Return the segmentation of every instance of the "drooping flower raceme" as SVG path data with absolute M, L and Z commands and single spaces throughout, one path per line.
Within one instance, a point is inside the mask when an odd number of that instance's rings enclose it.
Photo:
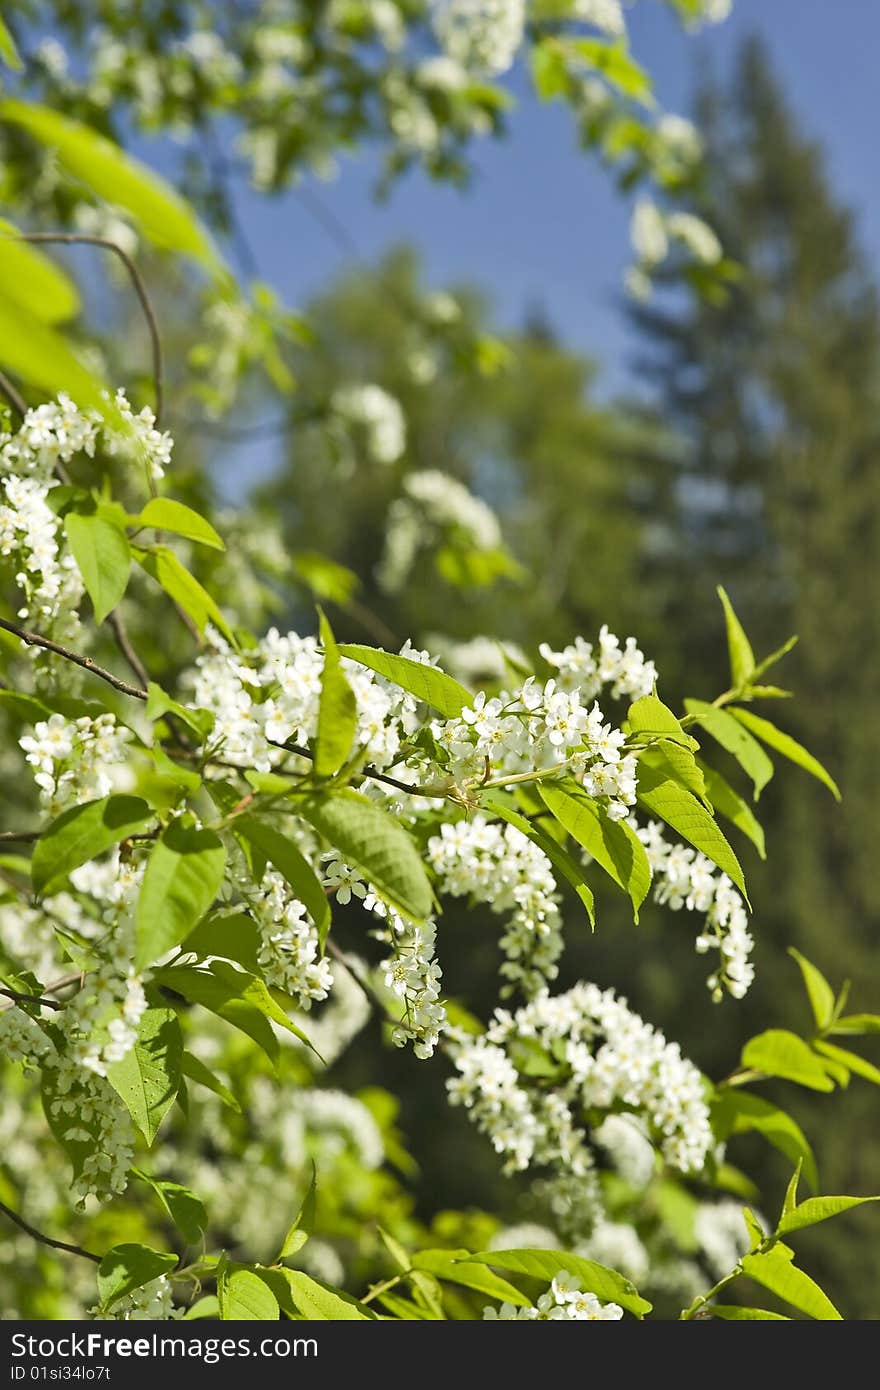
M 406 423 L 400 403 L 377 384 L 365 383 L 339 387 L 333 394 L 331 404 L 336 414 L 364 431 L 369 456 L 378 464 L 391 464 L 400 458 L 406 448 Z
M 384 553 L 377 569 L 377 578 L 382 588 L 391 593 L 399 592 L 407 581 L 419 552 L 447 540 L 478 552 L 498 551 L 502 544 L 501 527 L 495 514 L 487 504 L 470 492 L 462 482 L 441 471 L 431 469 L 411 473 L 404 479 L 402 495 L 393 501 L 388 511 Z
M 498 1310 L 491 1305 L 484 1308 L 483 1320 L 620 1320 L 623 1315 L 622 1307 L 612 1302 L 602 1304 L 594 1293 L 581 1290 L 579 1279 L 563 1270 L 554 1277 L 548 1290 L 540 1296 L 535 1305 L 521 1306 L 505 1303 Z
M 434 0 L 434 29 L 446 53 L 474 74 L 500 75 L 510 68 L 523 41 L 526 15 L 526 0 Z

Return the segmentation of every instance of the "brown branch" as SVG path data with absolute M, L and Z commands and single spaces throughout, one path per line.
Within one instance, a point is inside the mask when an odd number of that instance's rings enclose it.
M 146 692 L 149 683 L 149 676 L 144 665 L 130 640 L 124 620 L 118 610 L 114 610 L 110 615 L 108 620 L 116 641 L 118 648 L 131 669 L 138 679 Z
M 20 992 L 4 987 L 0 987 L 0 995 L 4 996 L 15 1004 L 28 1003 L 40 1007 L 46 1007 L 58 1011 L 64 1007 L 60 1002 L 43 997 Z
M 76 245 L 88 245 L 105 249 L 116 255 L 126 268 L 145 318 L 151 342 L 152 370 L 155 398 L 155 418 L 158 426 L 162 413 L 163 405 L 163 363 L 161 341 L 158 324 L 144 281 L 135 263 L 122 247 L 109 238 L 81 233 L 57 232 L 35 232 L 31 233 L 16 233 L 19 240 L 32 243 Z
M 378 770 L 369 765 L 359 770 L 357 775 L 383 783 L 408 795 L 417 795 L 439 800 L 447 799 L 453 789 L 442 789 L 435 787 L 425 787 L 419 784 L 408 784 Z M 312 761 L 314 757 L 313 752 L 307 748 L 290 742 L 279 743 L 267 738 L 271 746 L 288 751 Z
M 148 692 L 119 678 L 95 662 L 89 657 L 81 655 L 62 645 L 31 631 L 24 630 L 0 617 L 0 628 L 17 637 L 28 646 L 38 646 L 64 658 L 101 679 L 122 693 L 146 702 Z
M 54 1249 L 60 1250 L 89 1260 L 100 1265 L 102 1257 L 80 1246 L 55 1239 L 44 1234 L 32 1226 L 2 1201 L 0 1201 L 0 1211 L 4 1214 L 16 1225 L 27 1234 L 40 1243 Z
M 0 843 L 33 843 L 40 839 L 43 832 L 37 831 L 26 832 L 2 831 L 0 834 Z
M 0 392 L 23 420 L 28 408 L 24 399 L 4 372 L 0 371 Z

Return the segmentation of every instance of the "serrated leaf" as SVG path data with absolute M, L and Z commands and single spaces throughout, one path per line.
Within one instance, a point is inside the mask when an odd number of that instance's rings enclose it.
M 767 1310 L 737 1305 L 721 1305 L 714 1303 L 710 1303 L 705 1310 L 710 1316 L 725 1320 L 790 1320 L 784 1315 Z
M 880 1085 L 880 1070 L 875 1066 L 857 1054 L 821 1040 L 815 1042 L 812 1047 L 824 1057 L 876 1085 Z
M 509 1302 L 517 1306 L 528 1306 L 531 1300 L 514 1286 L 491 1271 L 483 1264 L 472 1261 L 467 1250 L 431 1249 L 413 1254 L 411 1262 L 412 1268 L 430 1273 L 441 1279 L 472 1289 L 503 1302 Z
M 101 799 L 72 807 L 60 815 L 36 843 L 31 862 L 31 875 L 35 894 L 44 895 L 60 888 L 74 869 L 99 856 L 129 836 L 141 830 L 146 823 L 154 819 L 154 813 L 142 798 L 125 795 L 111 795 Z
M 130 518 L 130 524 L 169 532 L 221 551 L 225 549 L 224 542 L 212 525 L 196 511 L 181 502 L 168 498 L 152 498 L 138 516 Z
M 249 1320 L 278 1320 L 280 1316 L 279 1306 L 274 1294 L 260 1277 L 249 1269 L 227 1267 L 220 1271 L 217 1284 L 220 1320 L 244 1321 Z
M 0 101 L 0 118 L 24 128 L 39 142 L 52 150 L 63 168 L 108 202 L 124 209 L 130 214 L 145 237 L 159 247 L 190 255 L 215 273 L 220 267 L 217 254 L 186 201 L 152 171 L 93 129 L 39 104 L 8 99 Z
M 313 1163 L 310 1183 L 297 1216 L 286 1233 L 278 1258 L 280 1260 L 295 1254 L 305 1243 L 314 1230 L 316 1211 L 316 1203 L 317 1171 Z
M 408 658 L 358 644 L 341 644 L 338 649 L 341 656 L 365 666 L 389 680 L 436 710 L 447 719 L 457 718 L 463 709 L 473 703 L 473 696 L 464 686 L 443 671 Z
M 744 1068 L 761 1072 L 767 1075 L 790 1080 L 813 1090 L 829 1092 L 835 1088 L 821 1064 L 806 1042 L 788 1030 L 770 1029 L 750 1039 L 742 1049 L 741 1063 Z
M 217 956 L 237 963 L 252 974 L 258 974 L 260 969 L 258 957 L 261 941 L 259 929 L 256 922 L 244 912 L 211 914 L 200 921 L 182 944 L 185 951 L 194 953 L 202 958 Z
M 116 1245 L 102 1257 L 97 1273 L 98 1292 L 102 1308 L 107 1311 L 120 1299 L 149 1283 L 176 1266 L 178 1262 L 176 1255 L 157 1251 L 145 1245 L 130 1243 Z
M 581 867 L 565 848 L 557 843 L 536 824 L 528 820 L 499 797 L 489 795 L 482 798 L 481 805 L 518 830 L 540 849 L 574 889 L 586 909 L 591 925 L 595 928 L 594 895 L 584 879 Z
M 241 1106 L 233 1094 L 200 1059 L 187 1051 L 183 1051 L 181 1062 L 181 1069 L 183 1075 L 192 1081 L 203 1086 L 218 1096 L 222 1103 L 237 1113 L 241 1113 Z
M 327 897 L 315 872 L 292 840 L 280 832 L 251 816 L 242 816 L 236 819 L 234 828 L 236 833 L 258 848 L 274 866 L 306 908 L 317 929 L 322 948 L 330 925 L 331 911 Z
M 308 1039 L 275 1001 L 263 981 L 225 961 L 216 960 L 206 969 L 183 966 L 166 967 L 156 973 L 158 982 L 206 1008 L 250 1036 L 274 1062 L 279 1054 L 279 1045 L 269 1025 L 270 1021 L 290 1032 L 311 1049 Z
M 746 684 L 755 670 L 755 659 L 751 645 L 737 617 L 727 593 L 722 586 L 717 586 L 717 592 L 723 606 L 726 626 L 732 688 L 738 690 Z
M 338 649 L 330 626 L 323 612 L 319 609 L 320 637 L 324 652 L 324 664 L 322 673 L 318 715 L 317 732 L 314 745 L 314 772 L 319 777 L 332 777 L 337 773 L 350 754 L 357 726 L 357 706 L 354 694 L 342 670 Z
M 697 724 L 706 730 L 726 751 L 730 752 L 753 782 L 755 799 L 759 797 L 761 791 L 773 776 L 774 768 L 772 762 L 758 741 L 727 711 L 695 699 L 686 699 L 684 703 L 688 712 L 696 717 Z
M 638 699 L 630 705 L 627 715 L 627 720 L 631 733 L 635 735 L 643 735 L 666 739 L 693 751 L 697 746 L 696 740 L 686 733 L 674 713 L 656 695 L 652 694 Z
M 729 820 L 754 844 L 761 859 L 766 859 L 765 833 L 748 805 L 717 771 L 698 758 L 697 763 L 703 774 L 708 799 L 715 810 Z
M 632 1283 L 621 1274 L 594 1261 L 563 1252 L 531 1249 L 502 1251 L 482 1251 L 469 1257 L 470 1261 L 539 1278 L 550 1283 L 559 1271 L 563 1270 L 576 1276 L 585 1290 L 592 1292 L 605 1301 L 612 1301 L 640 1318 L 651 1310 L 652 1305 L 640 1296 Z
M 226 849 L 219 837 L 211 830 L 184 825 L 179 819 L 169 824 L 151 851 L 137 903 L 135 967 L 141 970 L 170 949 L 181 944 L 212 905 L 222 882 L 226 863 Z
M 73 281 L 56 263 L 36 247 L 25 242 L 11 223 L 0 218 L 0 280 L 5 294 L 46 324 L 57 324 L 73 318 L 80 308 L 79 294 Z
M 741 1263 L 745 1274 L 800 1311 L 817 1320 L 840 1320 L 841 1316 L 822 1290 L 809 1276 L 793 1264 L 793 1252 L 780 1242 L 764 1254 L 751 1254 L 744 1257 Z
M 666 822 L 680 835 L 727 874 L 748 903 L 744 878 L 737 858 L 713 817 L 695 797 L 655 766 L 643 765 L 640 758 L 638 777 L 637 799 L 639 804 L 653 816 Z
M 810 1145 L 797 1122 L 782 1109 L 761 1097 L 740 1088 L 719 1090 L 711 1104 L 712 1131 L 721 1139 L 754 1131 L 760 1134 L 795 1165 L 802 1160 L 804 1176 L 814 1192 L 818 1187 L 818 1175 L 814 1156 Z
M 536 784 L 542 800 L 566 831 L 594 858 L 596 862 L 630 897 L 633 907 L 634 920 L 638 922 L 638 911 L 650 887 L 651 873 L 644 848 L 631 828 L 624 823 L 612 821 L 597 803 L 573 783 L 546 782 Z
M 284 1269 L 273 1272 L 278 1277 L 283 1278 L 289 1290 L 291 1299 L 298 1313 L 305 1319 L 324 1320 L 369 1320 L 369 1314 L 361 1309 L 355 1300 L 350 1300 L 301 1271 Z
M 151 1147 L 163 1118 L 175 1100 L 181 1080 L 182 1036 L 179 1022 L 173 1010 L 162 1008 L 151 1008 L 146 1010 L 139 1023 L 136 1043 L 121 1060 L 107 1064 L 107 1079 L 124 1102 L 136 1126 Z
M 394 817 L 359 793 L 349 788 L 306 799 L 297 803 L 296 809 L 340 854 L 341 858 L 358 868 L 392 906 L 416 922 L 423 921 L 430 916 L 433 905 L 433 895 L 424 865 L 412 839 Z
M 820 1030 L 825 1029 L 832 1020 L 835 1006 L 835 995 L 830 985 L 822 973 L 794 947 L 788 947 L 788 953 L 796 962 L 800 969 L 815 1021 Z
M 132 1168 L 132 1174 L 146 1184 L 156 1195 L 161 1205 L 180 1233 L 187 1245 L 198 1245 L 207 1228 L 207 1214 L 203 1203 L 191 1190 L 177 1183 L 155 1178 L 140 1169 Z
M 101 624 L 123 597 L 128 584 L 131 562 L 131 551 L 128 539 L 123 529 L 103 516 L 70 511 L 66 514 L 63 524 L 69 545 L 92 603 L 96 623 Z
M 708 803 L 707 791 L 702 771 L 690 749 L 664 739 L 638 753 L 639 768 L 651 767 L 660 777 L 669 778 L 704 804 Z
M 841 794 L 836 783 L 821 763 L 789 735 L 780 730 L 769 721 L 741 708 L 731 710 L 732 715 L 752 733 L 773 749 L 815 777 L 830 789 L 836 800 L 841 801 Z
M 779 1234 L 785 1234 L 817 1224 L 858 1206 L 880 1200 L 877 1196 L 860 1197 L 840 1196 L 812 1197 L 784 1214 L 778 1228 Z
M 171 549 L 165 546 L 157 545 L 146 549 L 133 546 L 133 554 L 141 566 L 194 622 L 200 633 L 204 632 L 209 623 L 214 625 L 223 636 L 235 646 L 236 640 L 220 609 L 212 597 L 186 568 Z

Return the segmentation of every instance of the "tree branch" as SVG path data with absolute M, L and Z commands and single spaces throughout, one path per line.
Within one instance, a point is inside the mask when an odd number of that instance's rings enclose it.
M 454 799 L 451 795 L 453 788 L 427 787 L 416 784 L 408 784 L 370 766 L 364 766 L 356 775 L 383 783 L 408 795 L 417 795 L 439 800 Z M 288 751 L 312 761 L 314 757 L 313 752 L 309 749 L 291 742 L 278 743 L 270 739 L 266 740 L 271 746 Z
M 117 608 L 111 612 L 108 620 L 119 649 L 130 668 L 137 677 L 146 692 L 149 683 L 149 676 L 144 665 L 130 640 L 124 621 Z
M 128 273 L 145 318 L 151 342 L 152 370 L 155 399 L 155 416 L 157 426 L 163 412 L 163 386 L 164 374 L 161 341 L 158 324 L 143 278 L 133 260 L 121 246 L 109 238 L 81 233 L 59 232 L 33 232 L 29 233 L 15 233 L 19 240 L 32 243 L 76 245 L 87 245 L 102 248 L 116 255 L 125 267 Z
M 27 1234 L 40 1243 L 54 1249 L 60 1250 L 89 1260 L 100 1265 L 102 1257 L 80 1246 L 55 1239 L 44 1234 L 31 1225 L 4 1203 L 0 1200 L 0 1211 L 17 1226 Z
M 0 617 L 0 628 L 17 637 L 28 646 L 38 646 L 62 657 L 103 680 L 122 693 L 143 701 L 147 701 L 147 692 L 117 677 L 112 673 L 99 665 L 91 658 L 78 653 L 36 633 L 22 629 Z
M 15 1004 L 29 1003 L 39 1007 L 45 1007 L 55 1010 L 63 1009 L 63 1005 L 57 1001 L 43 997 L 15 991 L 5 987 L 0 987 L 0 993 Z
M 24 399 L 4 372 L 0 372 L 0 392 L 23 420 L 28 408 Z

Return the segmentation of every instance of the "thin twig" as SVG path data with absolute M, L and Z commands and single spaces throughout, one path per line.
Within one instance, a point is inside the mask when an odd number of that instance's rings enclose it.
M 119 678 L 109 671 L 99 665 L 91 658 L 78 653 L 36 633 L 22 629 L 0 617 L 0 628 L 17 637 L 27 645 L 41 647 L 62 657 L 103 680 L 122 693 L 143 701 L 147 701 L 147 692 Z
M 416 795 L 441 800 L 449 798 L 454 799 L 454 788 L 425 787 L 419 784 L 409 784 L 388 775 L 369 765 L 359 770 L 357 775 L 381 782 L 409 795 Z M 311 761 L 314 757 L 314 753 L 306 747 L 289 742 L 282 743 L 267 739 L 271 746 L 288 751 Z
M 89 245 L 107 250 L 116 255 L 126 268 L 146 320 L 151 343 L 152 370 L 155 398 L 155 417 L 157 426 L 163 412 L 163 360 L 160 334 L 157 320 L 143 279 L 133 260 L 122 247 L 111 239 L 92 234 L 60 232 L 15 233 L 19 240 L 32 243 L 76 245 Z
M 83 988 L 86 975 L 91 972 L 80 971 L 65 976 L 60 979 L 45 986 L 41 996 L 32 998 L 26 996 L 14 997 L 12 992 L 7 990 L 1 991 L 8 996 L 8 1002 L 0 1002 L 0 1013 L 18 1006 L 21 1001 L 36 1003 L 55 1009 L 60 1009 L 64 1007 L 63 1003 L 50 1000 L 46 997 L 72 985 L 78 986 L 76 992 Z
M 0 843 L 33 843 L 40 839 L 43 833 L 39 831 L 22 832 L 10 831 L 2 831 L 0 834 Z
M 102 1257 L 80 1246 L 66 1242 L 57 1240 L 44 1234 L 31 1225 L 4 1203 L 0 1200 L 0 1211 L 4 1214 L 16 1225 L 35 1240 L 51 1248 L 56 1249 L 85 1258 L 100 1265 Z
M 0 391 L 23 420 L 28 408 L 24 399 L 4 372 L 0 371 Z
M 137 677 L 146 692 L 149 682 L 149 676 L 144 665 L 130 640 L 125 623 L 117 608 L 109 616 L 109 624 L 113 632 L 118 648 L 133 672 Z
M 0 987 L 0 994 L 17 1005 L 27 1003 L 40 1007 L 46 1007 L 56 1011 L 64 1007 L 61 1003 L 41 996 L 37 996 L 12 990 L 5 987 Z

